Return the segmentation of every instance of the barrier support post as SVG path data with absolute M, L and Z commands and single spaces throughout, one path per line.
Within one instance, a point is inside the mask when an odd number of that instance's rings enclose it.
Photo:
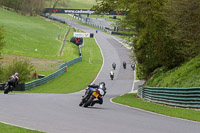
M 68 66 L 66 66 L 66 72 L 68 72 Z

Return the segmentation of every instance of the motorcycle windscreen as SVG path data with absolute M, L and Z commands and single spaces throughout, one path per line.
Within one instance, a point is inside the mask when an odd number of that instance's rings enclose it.
M 96 89 L 92 88 L 88 88 L 92 91 L 96 91 Z

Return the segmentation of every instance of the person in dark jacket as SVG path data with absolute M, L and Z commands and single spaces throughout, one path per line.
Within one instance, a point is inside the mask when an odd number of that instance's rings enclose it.
M 124 60 L 123 64 L 123 68 L 126 69 L 126 62 Z
M 115 79 L 114 78 L 114 72 L 112 71 L 111 70 L 110 75 L 111 80 Z
M 116 66 L 116 63 L 114 61 L 112 64 L 113 69 L 115 70 Z
M 131 64 L 131 67 L 134 71 L 135 69 L 135 64 L 133 64 L 135 63 Z
M 98 89 L 102 89 L 104 91 L 104 95 L 102 97 L 98 97 L 98 99 L 93 101 L 92 100 L 91 106 L 95 106 L 93 105 L 97 103 L 99 104 L 103 104 L 103 97 L 106 93 L 105 89 L 106 90 L 105 84 L 106 83 L 103 82 L 99 83 L 99 85 L 94 84 L 90 85 L 88 85 L 88 87 L 97 88 Z

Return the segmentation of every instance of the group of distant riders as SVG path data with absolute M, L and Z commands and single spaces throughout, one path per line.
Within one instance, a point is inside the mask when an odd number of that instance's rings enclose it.
M 110 75 L 111 80 L 115 79 L 114 78 L 114 72 L 112 71 L 111 70 Z M 113 70 L 117 69 L 116 68 L 116 63 L 114 62 L 113 61 L 112 66 Z M 131 64 L 131 67 L 134 71 L 135 69 L 135 64 L 133 64 L 135 63 Z M 126 65 L 127 65 L 125 61 L 123 63 L 123 68 L 126 69 Z

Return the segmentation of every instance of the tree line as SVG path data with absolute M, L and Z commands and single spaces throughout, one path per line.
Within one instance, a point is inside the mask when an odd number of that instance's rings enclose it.
M 127 11 L 127 15 L 125 17 L 120 23 L 124 27 L 128 28 L 131 33 L 134 33 L 134 39 L 132 39 L 133 53 L 138 65 L 139 70 L 141 78 L 147 78 L 154 72 L 159 68 L 163 68 L 163 70 L 168 70 L 178 66 L 196 56 L 199 55 L 200 51 L 200 0 L 97 0 L 97 5 L 92 7 L 98 12 L 96 13 L 109 12 L 113 10 L 120 11 Z
M 57 6 L 68 7 L 69 1 L 69 0 L 62 1 L 60 0 L 0 0 L 0 5 L 7 7 L 17 12 L 19 12 L 23 14 L 24 15 L 29 15 L 33 16 L 34 15 L 41 14 L 45 7 L 52 8 L 53 8 L 53 9 L 57 7 Z
M 5 46 L 4 37 L 4 31 L 2 27 L 0 27 L 0 75 L 3 75 L 2 74 L 1 61 L 2 57 L 1 56 L 2 52 L 1 54 L 4 44 Z M 0 82 L 2 78 L 2 77 L 3 76 L 0 76 Z
M 31 16 L 33 15 L 40 14 L 43 10 L 45 6 L 45 0 L 0 0 L 0 5 L 13 9 L 14 11 L 22 13 L 24 15 L 31 15 Z

